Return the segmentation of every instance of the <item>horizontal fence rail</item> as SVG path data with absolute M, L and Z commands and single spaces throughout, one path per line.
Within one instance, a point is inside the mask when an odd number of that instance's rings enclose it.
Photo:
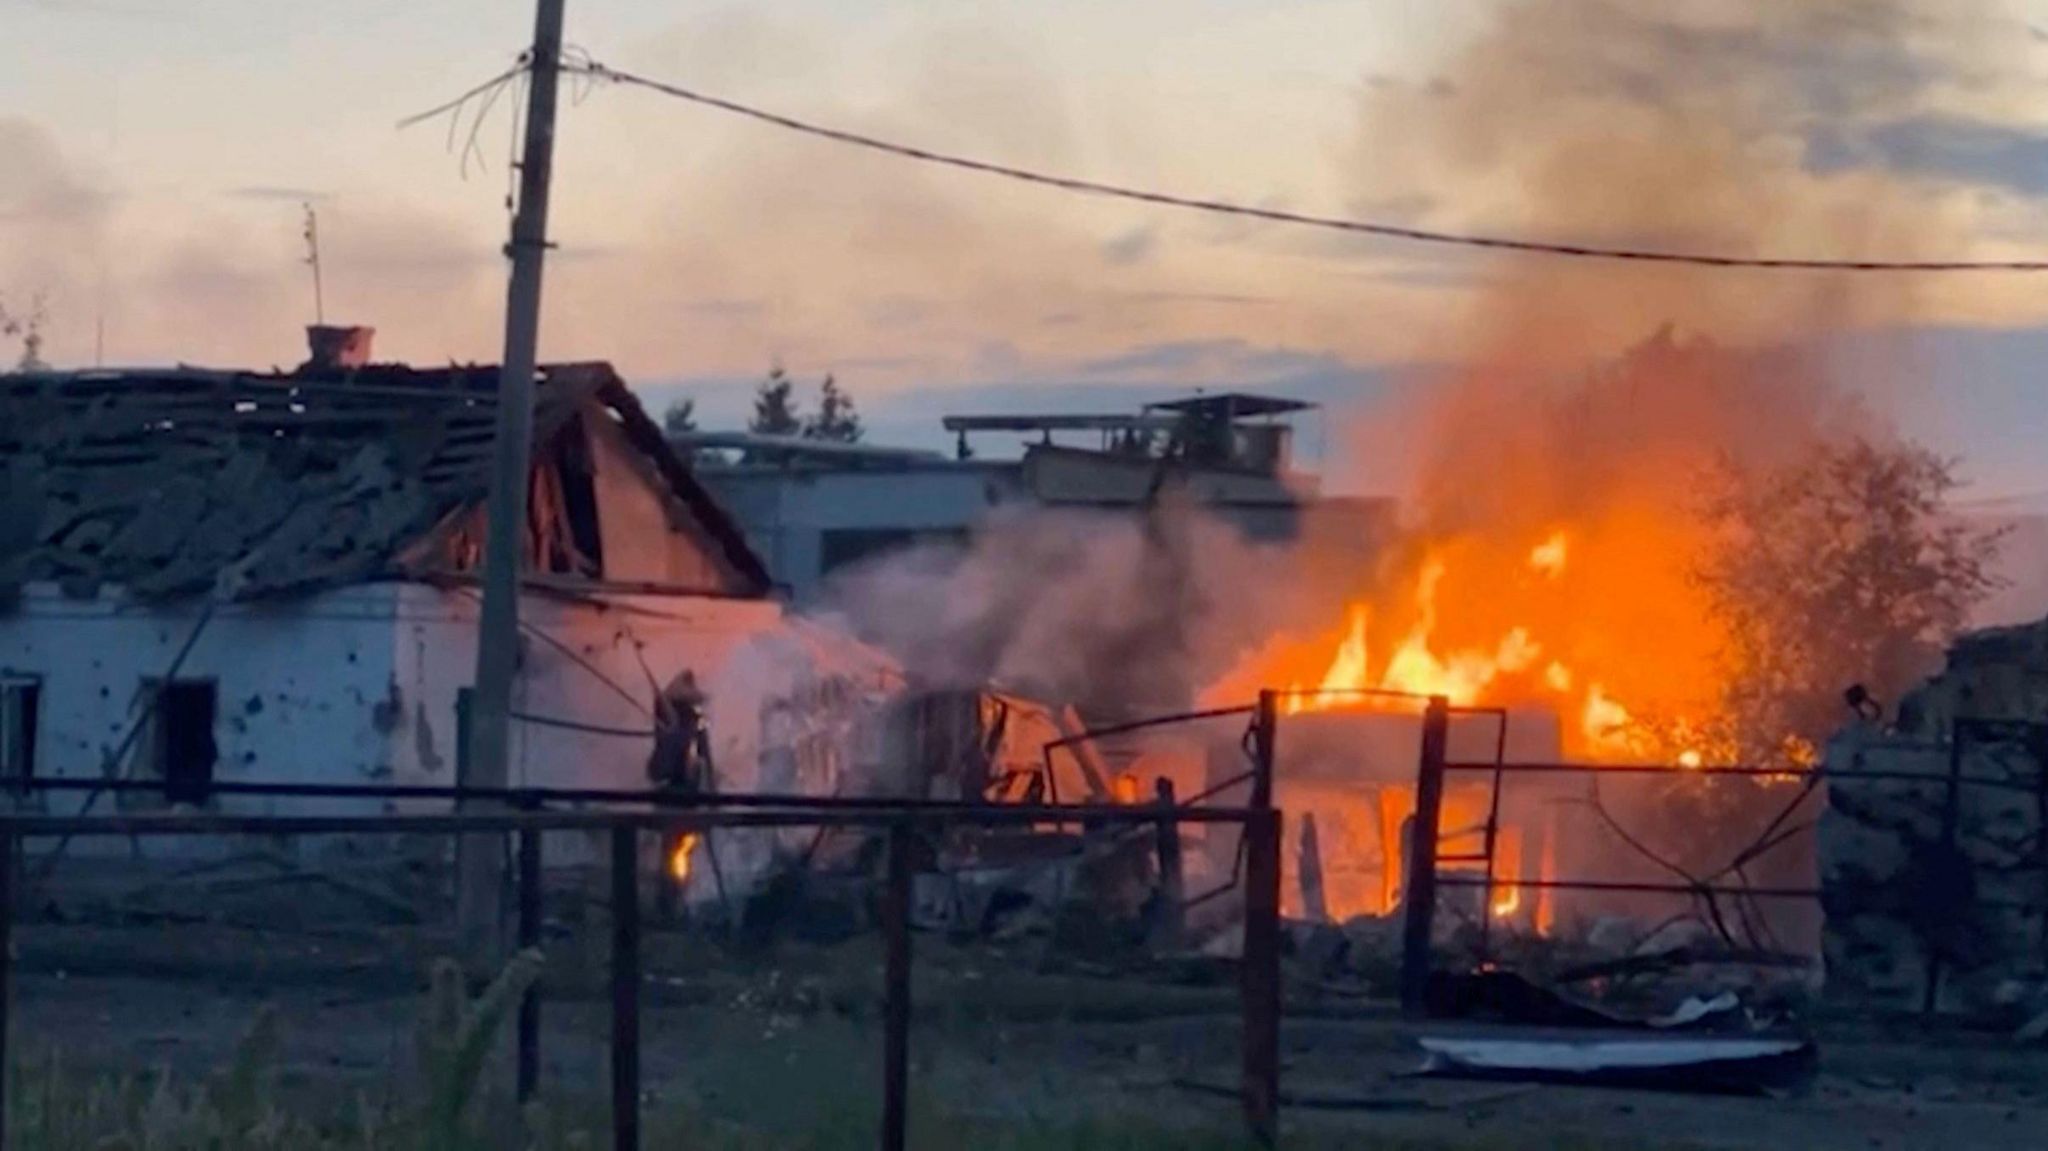
M 1948 773 L 1813 768 L 1809 769 L 1703 765 L 1696 768 L 1679 764 L 1510 762 L 1504 763 L 1448 762 L 1440 766 L 1444 772 L 1474 772 L 1503 775 L 1653 775 L 1674 778 L 1699 777 L 1731 777 L 1789 781 L 1841 779 L 1858 781 L 1913 782 L 1945 786 L 1951 778 Z M 1966 785 L 2034 792 L 2038 786 L 2036 782 L 1962 773 L 1956 781 Z
M 1535 890 L 1685 895 L 1703 900 L 1719 925 L 1718 899 L 1820 901 L 1826 893 L 1820 886 L 1763 886 L 1725 882 L 1728 875 L 1743 877 L 1742 868 L 1795 834 L 1784 825 L 1800 807 L 1822 795 L 1826 783 L 1898 783 L 1945 789 L 1939 841 L 1947 852 L 1955 851 L 1962 794 L 1972 788 L 2037 795 L 2048 812 L 2048 726 L 2032 720 L 1953 719 L 1946 741 L 1912 744 L 1922 751 L 1946 751 L 1946 771 L 1871 770 L 1852 765 L 1840 768 L 1575 762 L 1507 762 L 1504 721 L 1495 761 L 1451 760 L 1445 752 L 1450 716 L 1469 714 L 1437 696 L 1425 708 L 1416 783 L 1415 833 L 1406 847 L 1410 896 L 1406 899 L 1400 992 L 1404 1009 L 1415 1016 L 1427 1013 L 1426 993 L 1431 967 L 1436 895 L 1438 888 L 1480 889 L 1480 962 L 1491 962 L 1487 931 L 1494 892 L 1505 884 Z M 1503 784 L 1509 777 L 1579 777 L 1593 781 L 1597 805 L 1598 780 L 1611 777 L 1741 778 L 1801 784 L 1786 806 L 1730 864 L 1711 874 L 1693 877 L 1608 822 L 1626 844 L 1678 879 L 1659 883 L 1586 879 L 1504 879 L 1496 873 L 1494 855 Z M 1440 855 L 1439 825 L 1445 781 L 1454 772 L 1489 776 L 1493 792 L 1480 855 Z M 1963 756 L 1970 745 L 2017 745 L 2036 760 L 2036 771 L 2017 778 L 1964 771 Z M 1934 1012 L 1942 977 L 1943 951 L 1928 942 L 1922 1010 Z M 1442 872 L 1440 864 L 1484 862 L 1484 876 Z M 1978 896 L 1978 906 L 2016 908 L 2022 903 Z
M 1131 805 L 1057 803 L 1032 805 L 994 804 L 986 801 L 854 796 L 809 796 L 775 793 L 677 793 L 648 788 L 630 789 L 530 787 L 488 787 L 388 784 L 326 784 L 274 781 L 215 781 L 201 789 L 209 796 L 275 798 L 425 800 L 493 802 L 530 810 L 552 804 L 641 804 L 667 810 L 690 809 L 765 808 L 820 812 L 880 812 L 894 815 L 915 814 L 955 815 L 972 819 L 978 813 L 1017 810 L 1098 815 L 1127 808 Z M 124 779 L 36 779 L 0 785 L 0 794 L 100 792 L 162 796 L 166 785 L 160 780 Z
M 539 943 L 542 918 L 542 832 L 603 831 L 611 836 L 610 1092 L 614 1151 L 637 1151 L 640 1145 L 642 969 L 639 847 L 643 833 L 678 834 L 729 828 L 864 828 L 888 835 L 883 896 L 885 945 L 882 1148 L 902 1151 L 908 1139 L 911 916 L 907 913 L 915 860 L 910 838 L 915 832 L 963 826 L 992 828 L 1074 824 L 1099 827 L 1153 827 L 1183 823 L 1242 826 L 1248 863 L 1243 878 L 1246 906 L 1240 984 L 1244 1032 L 1242 1105 L 1254 1143 L 1270 1147 L 1276 1138 L 1279 1097 L 1279 970 L 1280 814 L 1271 808 L 1216 808 L 1157 803 L 1126 805 L 1026 805 L 759 795 L 677 796 L 585 789 L 498 789 L 249 783 L 213 785 L 216 793 L 291 798 L 407 798 L 490 801 L 526 810 L 314 815 L 233 814 L 206 810 L 70 815 L 0 814 L 0 1067 L 7 1064 L 16 844 L 37 838 L 286 836 L 344 834 L 516 834 L 517 938 L 522 948 Z M 521 1001 L 515 1032 L 515 1091 L 522 1102 L 535 1096 L 540 1072 L 538 985 Z M 134 790 L 161 790 L 157 781 L 38 781 L 41 790 L 88 790 L 113 784 L 140 783 Z M 644 810 L 561 811 L 541 809 L 548 802 L 636 804 Z M 0 1148 L 5 1143 L 6 1079 L 0 1076 Z
M 33 814 L 0 814 L 0 834 L 25 838 L 111 836 L 317 835 L 359 833 L 441 834 L 513 832 L 530 829 L 548 831 L 596 831 L 624 827 L 636 830 L 687 832 L 726 828 L 850 827 L 883 828 L 897 824 L 1011 827 L 1070 822 L 1106 826 L 1153 826 L 1165 816 L 1182 823 L 1244 825 L 1257 817 L 1252 809 L 1176 807 L 1169 813 L 1150 805 L 1089 806 L 957 805 L 895 809 L 878 806 L 857 809 L 818 807 L 792 802 L 784 810 L 674 811 L 534 811 L 304 815 L 241 814 L 200 811 L 65 816 Z

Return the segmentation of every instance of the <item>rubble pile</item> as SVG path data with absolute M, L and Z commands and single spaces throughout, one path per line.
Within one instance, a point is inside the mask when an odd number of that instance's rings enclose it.
M 1894 727 L 1863 721 L 1840 733 L 1827 750 L 1828 800 L 1818 831 L 1830 995 L 1862 1006 L 1915 1011 L 1934 1010 L 2019 1021 L 2048 1005 L 2048 971 L 2044 971 L 2043 944 L 2048 941 L 2048 778 L 2048 724 L 2048 620 L 2030 625 L 1968 634 L 1951 648 L 1945 670 L 1901 701 Z

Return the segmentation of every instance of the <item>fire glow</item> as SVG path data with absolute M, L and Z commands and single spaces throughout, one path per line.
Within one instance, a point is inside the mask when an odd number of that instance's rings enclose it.
M 692 857 L 700 836 L 693 832 L 682 835 L 671 852 L 667 864 L 668 873 L 673 881 L 680 885 L 688 882 L 692 872 Z
M 1725 753 L 1679 733 L 1702 730 L 1722 686 L 1712 659 L 1719 633 L 1680 561 L 1691 543 L 1682 520 L 1622 511 L 1567 529 L 1551 523 L 1436 541 L 1418 549 L 1381 592 L 1344 603 L 1341 628 L 1317 637 L 1277 637 L 1210 688 L 1207 699 L 1240 699 L 1261 688 L 1287 684 L 1279 705 L 1286 715 L 1365 713 L 1414 714 L 1418 697 L 1442 696 L 1455 707 L 1521 708 L 1556 716 L 1559 752 L 1587 763 L 1658 762 L 1689 770 Z M 1301 779 L 1287 784 L 1294 802 L 1322 814 L 1324 905 L 1335 916 L 1391 914 L 1404 896 L 1406 824 L 1415 811 L 1413 783 L 1361 780 L 1359 785 Z M 1550 879 L 1557 827 L 1532 811 L 1495 816 L 1485 786 L 1449 787 L 1442 799 L 1440 857 L 1459 859 L 1452 869 L 1476 871 L 1473 861 L 1491 856 L 1492 889 L 1481 913 L 1496 922 L 1546 934 L 1559 914 L 1551 890 L 1526 881 Z
M 1511 702 L 1543 702 L 1576 722 L 1573 751 L 1590 759 L 1623 759 L 1636 749 L 1631 711 L 1610 695 L 1600 680 L 1582 675 L 1563 659 L 1553 658 L 1531 625 L 1510 625 L 1492 645 L 1445 649 L 1439 641 L 1439 599 L 1449 568 L 1446 560 L 1433 553 L 1421 563 L 1412 594 L 1413 620 L 1375 674 L 1370 638 L 1374 609 L 1364 601 L 1348 606 L 1346 628 L 1319 680 L 1310 685 L 1299 678 L 1290 678 L 1282 709 L 1289 714 L 1366 706 L 1374 695 L 1443 696 L 1456 707 Z M 1527 551 L 1527 573 L 1547 586 L 1566 577 L 1572 550 L 1567 533 L 1558 529 Z M 1676 759 L 1683 766 L 1696 767 L 1704 760 L 1699 750 L 1687 748 Z

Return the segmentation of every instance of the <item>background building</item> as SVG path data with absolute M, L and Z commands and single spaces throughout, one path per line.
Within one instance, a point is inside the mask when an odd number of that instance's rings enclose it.
M 1295 430 L 1286 419 L 1313 406 L 1287 399 L 1242 394 L 1221 394 L 1151 405 L 1133 414 L 955 415 L 942 420 L 959 442 L 953 457 L 931 451 L 732 433 L 687 433 L 675 438 L 679 448 L 698 457 L 697 474 L 735 518 L 777 582 L 798 604 L 815 600 L 832 572 L 918 543 L 961 543 L 996 508 L 1036 507 L 1140 513 L 1171 488 L 1254 540 L 1299 539 L 1320 520 L 1345 520 L 1348 539 L 1380 540 L 1393 521 L 1392 500 L 1323 498 L 1317 476 L 1294 469 L 1292 449 Z M 1021 456 L 983 459 L 975 446 L 996 439 L 1022 444 Z

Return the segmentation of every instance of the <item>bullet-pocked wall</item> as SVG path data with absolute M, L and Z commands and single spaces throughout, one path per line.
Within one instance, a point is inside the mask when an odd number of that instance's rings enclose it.
M 37 778 L 162 780 L 168 775 L 208 809 L 231 812 L 362 814 L 447 807 L 440 802 L 226 796 L 204 791 L 210 781 L 453 786 L 461 753 L 456 699 L 474 677 L 477 597 L 470 589 L 381 582 L 273 604 L 136 605 L 111 592 L 75 599 L 54 586 L 31 586 L 0 623 L 0 705 L 8 709 L 6 759 L 27 754 L 26 769 Z M 791 716 L 846 728 L 895 689 L 893 664 L 858 645 L 787 617 L 776 602 L 683 596 L 526 594 L 521 601 L 521 668 L 515 683 L 510 782 L 517 787 L 645 788 L 656 692 L 686 670 L 708 694 L 714 760 L 729 791 L 762 787 L 761 758 L 803 745 L 806 731 Z M 12 802 L 56 815 L 82 809 L 87 792 L 31 793 Z M 141 844 L 143 855 L 217 855 L 222 845 L 166 838 Z M 128 840 L 80 840 L 69 851 L 131 855 Z M 120 796 L 120 808 L 162 809 L 162 794 Z M 153 711 L 145 706 L 151 689 L 167 677 L 176 685 Z M 115 810 L 117 802 L 101 797 L 94 810 Z
M 12 611 L 0 618 L 0 669 L 10 727 L 7 769 L 45 779 L 171 779 L 175 787 L 201 793 L 206 783 L 247 780 L 344 783 L 384 782 L 392 777 L 393 618 L 399 590 L 393 585 L 368 585 L 327 592 L 288 604 L 140 605 L 110 591 L 88 598 L 69 597 L 53 585 L 29 585 Z M 216 797 L 208 801 L 221 811 L 381 811 L 366 801 L 289 801 L 248 797 Z M 31 793 L 13 803 L 59 815 L 83 809 L 89 792 Z M 162 808 L 162 797 L 126 795 L 95 799 L 94 811 Z M 129 842 L 98 839 L 75 843 L 70 850 L 131 852 Z M 144 853 L 176 850 L 172 840 L 141 844 Z M 157 685 L 167 680 L 173 685 L 153 709 L 148 702 Z

